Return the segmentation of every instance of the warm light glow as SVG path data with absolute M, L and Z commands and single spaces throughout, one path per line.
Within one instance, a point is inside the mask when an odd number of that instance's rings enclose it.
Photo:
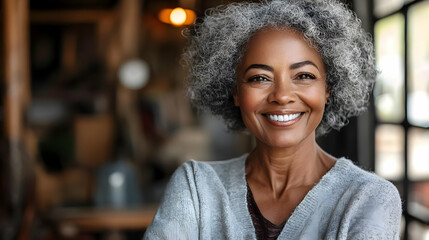
M 185 22 L 187 17 L 186 14 L 185 10 L 182 8 L 174 8 L 170 15 L 170 20 L 172 24 L 177 25 L 181 25 Z
M 196 15 L 194 11 L 192 10 L 185 9 L 186 15 L 187 16 L 185 21 L 184 24 L 184 25 L 188 25 L 193 24 L 196 18 Z
M 192 10 L 180 8 L 170 9 L 171 8 L 167 8 L 161 10 L 158 15 L 159 20 L 164 23 L 171 24 L 175 26 L 180 26 L 193 24 L 196 18 L 196 13 Z
M 171 24 L 170 19 L 170 15 L 172 11 L 172 9 L 168 8 L 164 9 L 163 9 L 159 12 L 158 17 L 160 21 L 164 23 Z

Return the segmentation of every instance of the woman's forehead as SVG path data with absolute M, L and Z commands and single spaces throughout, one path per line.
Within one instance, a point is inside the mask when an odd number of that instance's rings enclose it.
M 296 62 L 300 61 L 311 60 L 322 67 L 324 66 L 322 57 L 317 51 L 316 49 L 311 46 L 302 33 L 294 29 L 280 29 L 266 28 L 258 31 L 250 38 L 244 50 L 243 56 L 241 60 L 241 64 L 245 64 L 249 61 L 253 62 L 256 61 L 275 62 L 280 60 L 288 62 Z

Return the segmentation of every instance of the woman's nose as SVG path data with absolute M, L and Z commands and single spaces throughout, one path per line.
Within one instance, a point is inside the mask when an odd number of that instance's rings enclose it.
M 277 82 L 274 84 L 268 97 L 268 101 L 271 103 L 276 103 L 282 105 L 295 101 L 295 96 L 292 85 L 291 80 L 286 79 Z

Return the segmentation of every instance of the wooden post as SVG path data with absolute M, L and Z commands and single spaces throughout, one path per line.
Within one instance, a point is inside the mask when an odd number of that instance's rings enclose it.
M 28 29 L 29 31 L 28 17 L 29 13 L 28 8 L 28 0 L 3 0 L 4 20 L 4 46 L 5 60 L 4 58 L 5 67 L 4 71 L 5 75 L 4 109 L 5 131 L 7 139 L 11 141 L 22 141 L 24 136 L 24 114 L 30 100 L 29 75 L 29 62 Z
M 6 234 L 6 239 L 26 239 L 30 238 L 30 227 L 34 212 L 32 205 L 34 185 L 31 164 L 25 144 L 26 140 L 25 113 L 30 100 L 29 73 L 29 5 L 28 0 L 3 0 L 4 46 L 4 97 L 3 101 L 4 105 L 4 126 L 6 138 L 8 142 L 8 152 L 6 161 L 6 172 L 10 186 L 9 193 L 5 195 L 7 199 L 5 202 L 14 210 L 9 214 L 10 220 L 8 223 L 11 231 Z
M 123 122 L 122 124 L 126 133 L 130 136 L 133 153 L 133 158 L 138 161 L 143 161 L 148 150 L 147 143 L 145 139 L 141 122 L 139 119 L 137 102 L 138 98 L 137 92 L 126 88 L 120 84 L 118 84 L 116 100 L 117 101 L 116 105 L 117 113 Z M 138 57 L 139 45 L 139 38 L 141 27 L 141 0 L 121 0 L 119 7 L 119 20 L 119 41 L 118 41 L 120 52 L 120 64 L 122 64 L 128 60 Z
M 120 13 L 120 27 L 121 35 L 120 33 L 121 42 L 121 46 L 123 57 L 126 60 L 130 58 L 138 57 L 139 42 L 139 38 L 141 17 L 141 5 L 140 0 L 121 0 Z

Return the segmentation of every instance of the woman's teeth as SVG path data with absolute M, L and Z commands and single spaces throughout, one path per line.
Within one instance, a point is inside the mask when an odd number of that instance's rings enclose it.
M 300 116 L 302 114 L 300 113 L 295 113 L 297 114 L 280 115 L 272 115 L 268 114 L 266 115 L 270 120 L 277 121 L 290 121 Z

